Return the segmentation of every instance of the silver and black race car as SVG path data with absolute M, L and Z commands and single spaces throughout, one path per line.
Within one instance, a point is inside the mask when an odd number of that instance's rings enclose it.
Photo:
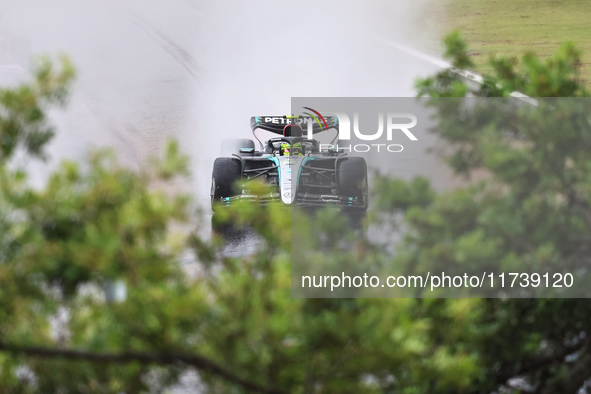
M 317 118 L 302 116 L 260 116 L 251 118 L 251 128 L 255 139 L 259 142 L 260 150 L 256 150 L 254 141 L 250 139 L 225 140 L 222 150 L 226 157 L 220 157 L 215 160 L 213 167 L 211 193 L 212 209 L 216 209 L 229 205 L 238 200 L 246 199 L 265 204 L 278 200 L 288 206 L 293 204 L 305 207 L 314 207 L 331 205 L 343 207 L 347 211 L 365 212 L 368 206 L 368 186 L 366 161 L 361 157 L 356 157 L 332 148 L 332 144 L 322 144 L 313 138 L 314 134 L 330 130 L 337 131 L 333 142 L 338 139 L 338 119 L 334 117 L 324 117 L 320 123 Z M 252 194 L 248 187 L 248 180 L 261 179 L 271 186 L 271 192 L 263 196 Z M 257 136 L 256 130 L 265 130 L 280 136 L 268 140 L 263 144 Z M 307 126 L 307 135 L 304 137 L 303 126 Z

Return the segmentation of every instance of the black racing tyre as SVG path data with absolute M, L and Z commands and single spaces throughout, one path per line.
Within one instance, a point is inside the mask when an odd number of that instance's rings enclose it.
M 227 139 L 222 142 L 221 154 L 224 156 L 232 156 L 232 154 L 240 154 L 240 149 L 245 148 L 250 148 L 255 149 L 255 144 L 253 140 L 247 139 Z
M 341 196 L 356 197 L 362 203 L 361 206 L 347 207 L 348 210 L 355 211 L 359 211 L 363 212 L 367 210 L 368 204 L 368 193 L 367 168 L 365 160 L 360 157 L 350 157 L 339 160 L 337 178 L 339 191 Z
M 221 198 L 236 196 L 235 184 L 240 179 L 242 174 L 241 162 L 235 158 L 228 158 L 224 157 L 216 159 L 213 166 L 211 195 L 212 203 L 212 209 L 218 201 L 219 202 Z

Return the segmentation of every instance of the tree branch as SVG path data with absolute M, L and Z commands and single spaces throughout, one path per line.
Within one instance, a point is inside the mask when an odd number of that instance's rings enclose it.
M 264 387 L 258 384 L 242 379 L 205 357 L 189 354 L 162 353 L 154 354 L 136 352 L 114 353 L 99 353 L 43 347 L 31 347 L 8 344 L 0 342 L 0 351 L 3 351 L 15 354 L 23 354 L 29 356 L 45 358 L 60 358 L 72 360 L 81 360 L 100 363 L 126 363 L 137 362 L 143 364 L 171 365 L 182 363 L 192 366 L 198 370 L 216 375 L 251 392 L 267 394 L 281 394 L 282 392 L 278 390 Z
M 579 392 L 581 388 L 591 375 L 591 356 L 588 354 L 584 354 L 577 360 L 571 369 L 568 377 L 566 380 L 564 389 L 563 394 L 575 394 Z
M 567 356 L 583 348 L 589 342 L 582 340 L 574 344 L 564 347 L 558 351 L 542 354 L 525 359 L 517 370 L 505 372 L 499 376 L 497 381 L 501 384 L 506 384 L 507 381 L 513 378 L 534 372 L 550 364 L 563 359 Z

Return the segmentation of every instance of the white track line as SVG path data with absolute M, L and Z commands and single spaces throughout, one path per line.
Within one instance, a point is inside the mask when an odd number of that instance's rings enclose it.
M 483 84 L 483 77 L 479 74 L 466 70 L 460 70 L 454 69 L 450 63 L 419 51 L 404 45 L 379 37 L 372 37 L 385 45 L 389 46 L 432 64 L 444 69 L 449 69 L 453 72 L 459 74 L 462 78 L 480 85 Z M 538 101 L 520 92 L 513 92 L 509 95 L 534 106 L 538 106 Z

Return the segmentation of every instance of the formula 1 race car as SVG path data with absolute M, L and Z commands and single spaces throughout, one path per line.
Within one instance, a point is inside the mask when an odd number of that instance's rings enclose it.
M 251 128 L 255 139 L 259 142 L 260 150 L 256 150 L 254 141 L 249 139 L 240 139 L 226 140 L 221 148 L 226 157 L 220 157 L 215 160 L 213 168 L 211 192 L 212 207 L 214 210 L 232 204 L 235 200 L 246 199 L 265 204 L 278 200 L 287 206 L 292 204 L 304 207 L 315 207 L 331 205 L 343 207 L 346 211 L 365 212 L 368 206 L 368 193 L 367 168 L 365 160 L 361 157 L 352 156 L 337 149 L 332 148 L 333 144 L 322 144 L 312 137 L 317 133 L 335 129 L 336 135 L 333 142 L 338 138 L 338 119 L 334 117 L 324 117 L 322 123 L 316 118 L 301 116 L 259 116 L 251 118 Z M 248 189 L 248 180 L 261 179 L 272 186 L 269 194 L 262 196 L 253 195 Z M 267 140 L 264 145 L 256 135 L 259 128 L 281 136 Z M 307 137 L 303 136 L 303 126 L 307 126 Z

